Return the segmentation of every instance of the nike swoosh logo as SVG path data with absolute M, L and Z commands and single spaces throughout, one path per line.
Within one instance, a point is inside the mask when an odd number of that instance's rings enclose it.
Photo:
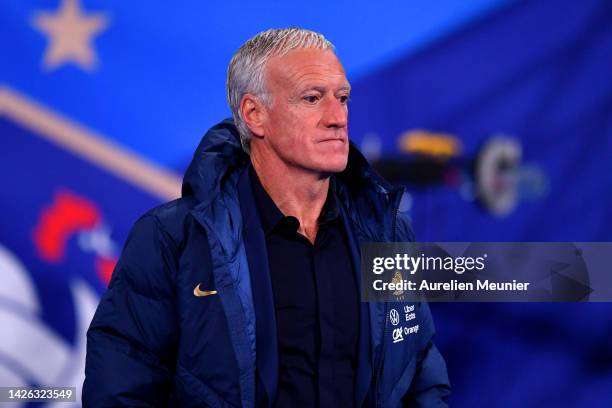
M 217 294 L 217 292 L 216 290 L 206 291 L 202 291 L 199 286 L 201 285 L 199 283 L 194 289 L 194 291 L 193 292 L 196 297 L 204 297 Z

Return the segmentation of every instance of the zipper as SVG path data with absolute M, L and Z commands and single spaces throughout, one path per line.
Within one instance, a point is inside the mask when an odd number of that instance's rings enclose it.
M 387 329 L 388 325 L 387 323 L 389 310 L 388 312 L 389 303 L 385 301 L 384 308 L 384 322 L 383 335 L 382 339 L 379 353 L 378 353 L 376 373 L 374 384 L 374 407 L 380 407 L 381 405 L 379 385 L 379 381 L 382 371 L 384 355 L 385 340 L 387 336 Z
M 374 406 L 379 408 L 382 404 L 380 398 L 379 381 L 382 371 L 384 356 L 385 341 L 387 336 L 389 313 L 389 302 L 384 302 L 384 322 L 383 335 L 381 343 L 381 347 L 376 359 L 375 358 L 376 366 L 376 375 L 374 381 Z M 403 196 L 407 189 L 405 187 L 398 190 L 399 194 L 394 205 L 392 224 L 392 240 L 397 241 L 397 220 L 399 212 L 399 207 Z

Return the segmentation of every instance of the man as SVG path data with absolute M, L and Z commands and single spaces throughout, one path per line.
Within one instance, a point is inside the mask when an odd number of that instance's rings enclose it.
M 359 245 L 364 242 L 414 240 L 408 222 L 398 210 L 403 190 L 394 189 L 376 175 L 348 139 L 347 120 L 350 86 L 331 44 L 320 33 L 294 28 L 264 31 L 245 43 L 235 54 L 228 69 L 228 97 L 235 121 L 222 121 L 205 135 L 185 176 L 181 198 L 150 211 L 134 225 L 106 293 L 90 326 L 83 400 L 85 406 L 244 406 L 325 406 L 443 406 L 450 389 L 443 360 L 432 342 L 433 326 L 427 304 L 415 305 L 418 332 L 394 344 L 387 303 L 360 303 Z M 393 308 L 408 306 L 398 302 Z

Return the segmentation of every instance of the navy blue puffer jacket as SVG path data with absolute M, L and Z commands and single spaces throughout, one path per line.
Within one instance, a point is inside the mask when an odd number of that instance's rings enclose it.
M 138 220 L 131 231 L 106 293 L 103 297 L 88 331 L 86 375 L 83 391 L 83 403 L 85 407 L 147 406 L 206 407 L 254 407 L 257 395 L 266 394 L 266 405 L 272 406 L 277 386 L 277 356 L 274 310 L 264 237 L 254 203 L 247 174 L 248 156 L 242 152 L 237 131 L 230 119 L 210 129 L 203 139 L 184 178 L 182 197 L 152 210 Z M 424 303 L 414 305 L 419 332 L 405 337 L 405 341 L 393 343 L 388 314 L 391 307 L 400 309 L 411 304 L 360 303 L 359 351 L 355 397 L 358 406 L 396 407 L 400 406 L 441 407 L 450 390 L 444 361 L 432 341 L 434 329 L 428 306 Z M 338 175 L 335 183 L 355 265 L 360 265 L 359 245 L 365 242 L 410 241 L 414 238 L 406 216 L 397 210 L 404 190 L 392 188 L 373 171 L 359 152 L 351 145 L 348 168 Z M 194 296 L 195 287 L 201 291 L 211 291 L 209 296 Z

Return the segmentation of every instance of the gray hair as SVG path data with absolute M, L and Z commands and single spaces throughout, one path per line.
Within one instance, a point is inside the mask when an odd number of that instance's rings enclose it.
M 272 102 L 266 88 L 265 79 L 265 66 L 270 58 L 284 55 L 296 49 L 306 49 L 310 48 L 334 51 L 335 49 L 332 43 L 319 33 L 301 28 L 286 28 L 284 29 L 270 29 L 254 36 L 243 44 L 234 55 L 228 67 L 227 78 L 227 96 L 236 126 L 239 132 L 242 146 L 246 153 L 250 153 L 250 141 L 253 135 L 243 119 L 240 110 L 240 104 L 243 96 L 248 93 L 255 95 L 265 104 L 269 106 Z

